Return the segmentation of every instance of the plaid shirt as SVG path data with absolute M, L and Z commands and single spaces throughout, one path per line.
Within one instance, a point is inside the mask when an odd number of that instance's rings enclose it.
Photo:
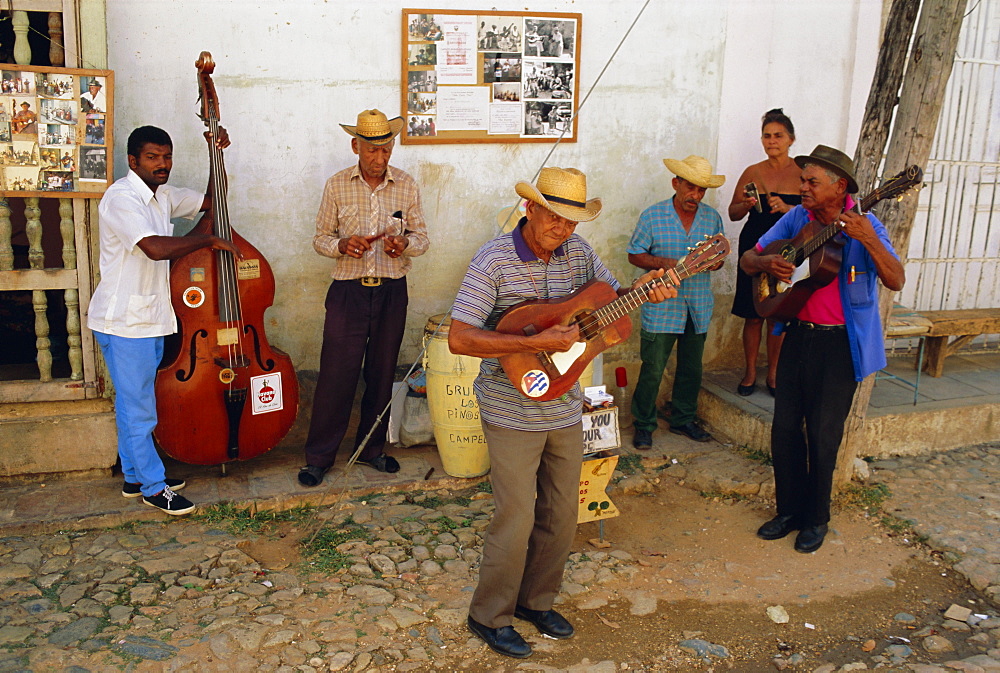
M 509 307 L 528 299 L 554 299 L 569 295 L 590 279 L 597 278 L 617 289 L 620 285 L 586 241 L 575 233 L 554 251 L 548 265 L 537 257 L 524 240 L 521 229 L 526 220 L 522 218 L 519 226 L 510 233 L 500 235 L 487 243 L 474 255 L 451 310 L 454 319 L 481 329 L 493 330 L 502 313 Z M 483 419 L 491 424 L 516 430 L 543 431 L 568 427 L 581 420 L 582 398 L 578 384 L 560 398 L 542 402 L 525 397 L 514 388 L 496 358 L 485 358 L 482 362 L 474 387 Z
M 385 179 L 373 190 L 363 178 L 358 164 L 334 174 L 326 183 L 317 219 L 313 247 L 319 254 L 336 259 L 337 263 L 331 275 L 336 280 L 351 280 L 366 276 L 398 279 L 403 277 L 411 267 L 411 257 L 422 255 L 429 246 L 418 186 L 411 176 L 399 169 L 387 167 Z M 358 259 L 339 253 L 339 240 L 355 235 L 370 236 L 382 233 L 389 235 L 401 235 L 403 227 L 407 231 L 408 245 L 401 256 L 394 259 L 385 254 L 381 240 L 372 244 L 372 249 Z M 403 211 L 403 224 L 391 217 L 395 211 Z
M 677 214 L 672 198 L 655 204 L 644 211 L 640 217 L 627 248 L 627 254 L 648 253 L 657 256 L 679 259 L 706 237 L 721 233 L 723 229 L 722 219 L 717 211 L 709 206 L 700 203 L 690 232 L 686 232 Z M 700 273 L 683 281 L 678 289 L 678 299 L 655 304 L 647 302 L 641 306 L 642 329 L 651 333 L 664 333 L 679 334 L 684 333 L 689 313 L 697 334 L 707 333 L 714 303 L 709 273 Z

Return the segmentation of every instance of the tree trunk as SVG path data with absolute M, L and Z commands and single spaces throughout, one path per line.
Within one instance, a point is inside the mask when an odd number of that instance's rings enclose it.
M 955 53 L 967 0 L 924 0 L 911 48 L 885 163 L 884 174 L 890 176 L 913 164 L 925 166 L 930 153 L 949 77 L 953 68 Z M 846 425 L 835 475 L 835 485 L 841 485 L 849 481 L 853 471 L 853 462 L 864 442 L 864 422 L 874 383 L 874 376 L 870 376 L 858 387 Z M 900 260 L 905 264 L 913 221 L 919 200 L 914 196 L 898 201 L 883 202 L 879 210 L 880 218 L 886 225 Z M 884 327 L 892 304 L 893 293 L 883 287 L 879 294 L 879 307 Z M 865 183 L 859 178 L 859 185 L 872 185 L 875 171 L 866 159 L 865 170 L 872 170 Z M 879 95 L 874 86 L 870 99 Z M 886 34 L 893 28 L 887 23 Z M 861 145 L 867 141 L 862 136 Z

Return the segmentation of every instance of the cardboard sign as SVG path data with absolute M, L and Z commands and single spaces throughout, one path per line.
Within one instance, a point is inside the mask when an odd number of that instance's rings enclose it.
M 579 494 L 578 524 L 586 522 L 616 517 L 620 513 L 606 492 L 607 487 L 618 461 L 617 455 L 605 458 L 601 458 L 584 461 L 582 465 Z
M 586 412 L 582 414 L 583 436 L 583 451 L 585 455 L 603 450 L 616 448 L 620 446 L 620 438 L 618 420 L 618 407 L 608 407 L 590 412 Z

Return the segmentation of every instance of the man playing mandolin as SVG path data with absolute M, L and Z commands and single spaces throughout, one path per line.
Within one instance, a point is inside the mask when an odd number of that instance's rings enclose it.
M 606 281 L 621 295 L 626 294 L 586 241 L 574 233 L 578 222 L 595 220 L 602 208 L 599 198 L 587 199 L 585 175 L 576 169 L 543 168 L 535 185 L 519 181 L 514 190 L 527 201 L 525 215 L 514 230 L 488 241 L 473 257 L 453 306 L 449 342 L 451 352 L 484 358 L 475 387 L 491 462 L 491 478 L 496 508 L 488 533 L 476 589 L 469 610 L 468 627 L 494 651 L 517 659 L 531 655 L 531 648 L 512 626 L 514 616 L 529 622 L 552 638 L 569 638 L 575 630 L 565 618 L 552 609 L 576 527 L 583 446 L 581 393 L 578 384 L 562 397 L 541 402 L 517 391 L 496 358 L 515 353 L 565 352 L 582 339 L 578 325 L 558 324 L 529 335 L 499 333 L 493 329 L 504 311 L 528 298 L 552 299 L 568 296 L 591 279 Z M 660 302 L 677 295 L 675 288 L 657 283 L 647 292 L 649 301 Z M 633 287 L 663 276 L 662 269 L 644 274 Z
M 695 423 L 698 395 L 701 387 L 703 352 L 714 303 L 710 277 L 707 273 L 687 280 L 680 286 L 680 301 L 660 306 L 643 305 L 640 353 L 642 364 L 631 407 L 634 423 L 633 445 L 642 451 L 652 448 L 652 433 L 657 427 L 656 402 L 664 370 L 676 341 L 677 345 L 677 362 L 671 398 L 670 431 L 700 442 L 710 441 L 711 435 Z M 673 269 L 689 250 L 700 241 L 723 231 L 722 218 L 716 210 L 702 202 L 708 188 L 721 187 L 726 176 L 712 174 L 711 164 L 701 156 L 691 155 L 682 160 L 664 159 L 664 164 L 674 176 L 671 183 L 675 193 L 673 197 L 650 206 L 641 214 L 627 248 L 629 262 L 642 269 Z M 719 270 L 725 260 L 720 260 L 711 270 Z
M 780 219 L 739 262 L 748 275 L 767 273 L 789 284 L 797 267 L 778 254 L 761 254 L 773 242 L 796 237 L 800 232 L 811 237 L 833 223 L 842 229 L 827 245 L 843 246 L 842 261 L 831 282 L 813 291 L 795 317 L 778 328 L 787 331 L 777 372 L 777 390 L 771 438 L 778 515 L 761 526 L 756 535 L 767 540 L 779 539 L 798 529 L 794 549 L 804 554 L 820 548 L 828 529 L 832 480 L 845 423 L 858 381 L 887 365 L 877 299 L 877 279 L 893 292 L 902 289 L 906 276 L 883 224 L 872 214 L 861 215 L 851 210 L 858 187 L 851 159 L 836 149 L 820 145 L 809 155 L 794 158 L 802 170 L 800 189 L 803 201 Z

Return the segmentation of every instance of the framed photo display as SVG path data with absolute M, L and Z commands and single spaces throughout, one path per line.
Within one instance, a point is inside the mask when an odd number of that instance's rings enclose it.
M 1 64 L 0 69 L 0 191 L 5 196 L 92 197 L 101 195 L 107 188 L 113 175 L 112 156 L 113 126 L 113 71 Z
M 402 15 L 402 49 L 401 106 L 406 122 L 400 137 L 403 144 L 531 142 L 575 142 L 577 133 L 575 114 L 578 101 L 579 52 L 582 15 L 578 13 L 546 13 L 460 10 L 404 9 Z

